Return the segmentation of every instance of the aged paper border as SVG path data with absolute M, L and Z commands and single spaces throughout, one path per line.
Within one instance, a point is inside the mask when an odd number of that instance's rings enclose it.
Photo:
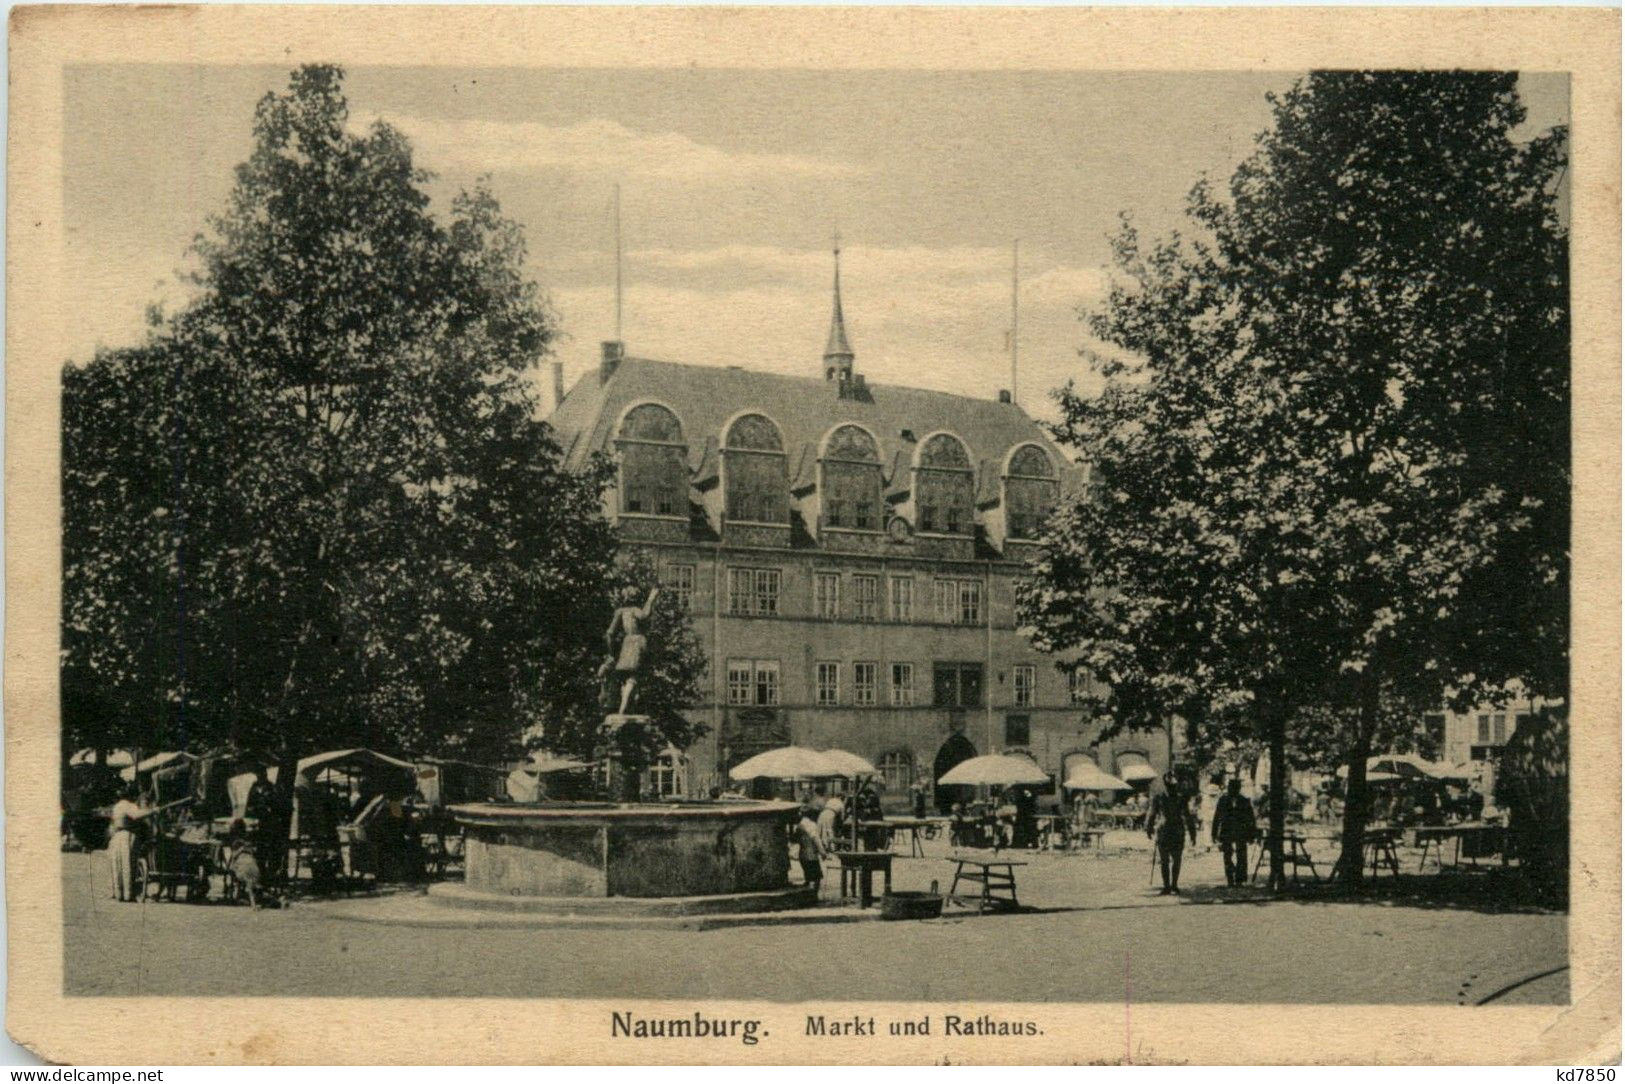
M 703 998 L 667 1010 L 761 1017 L 773 1037 L 757 1046 L 689 1040 L 643 1043 L 608 1039 L 609 1009 L 652 1011 L 662 1003 L 471 999 L 167 999 L 64 998 L 57 838 L 58 382 L 62 358 L 44 354 L 53 322 L 73 319 L 55 304 L 61 237 L 61 68 L 71 62 L 297 63 L 330 58 L 351 65 L 419 65 L 1161 70 L 1344 67 L 1481 67 L 1572 72 L 1576 527 L 1574 535 L 1573 844 L 1570 1007 L 1133 1005 L 1131 1059 L 1141 1063 L 1309 1062 L 1594 1064 L 1620 1056 L 1620 626 L 1619 11 L 1600 9 L 654 9 L 650 8 L 32 7 L 12 11 L 8 221 L 6 781 L 10 1034 L 49 1060 L 104 1064 L 480 1061 L 490 1063 L 1069 1063 L 1125 1059 L 1125 1007 L 1119 1004 L 1016 1004 L 1008 1012 L 1040 1021 L 1041 1038 L 814 1040 L 799 1037 L 800 1006 Z M 924 1006 L 828 1004 L 829 1012 L 904 1011 Z M 424 1034 L 467 1038 L 424 1046 Z

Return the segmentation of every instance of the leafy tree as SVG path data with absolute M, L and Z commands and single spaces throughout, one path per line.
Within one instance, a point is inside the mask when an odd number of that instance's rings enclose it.
M 1520 143 L 1512 135 L 1524 118 L 1514 75 L 1448 72 L 1314 73 L 1274 102 L 1275 121 L 1221 195 L 1204 181 L 1191 194 L 1192 233 L 1144 247 L 1130 226 L 1117 239 L 1121 278 L 1090 327 L 1121 354 L 1094 360 L 1108 384 L 1093 400 L 1065 390 L 1057 436 L 1085 454 L 1095 475 L 1091 491 L 1058 516 L 1028 609 L 1046 645 L 1106 661 L 1112 696 L 1160 710 L 1191 700 L 1247 709 L 1272 747 L 1272 790 L 1282 793 L 1292 718 L 1314 707 L 1350 766 L 1343 874 L 1356 879 L 1367 807 L 1364 768 L 1388 703 L 1437 704 L 1449 689 L 1465 700 L 1516 678 L 1559 695 L 1566 679 L 1568 410 L 1566 236 L 1555 205 L 1565 146 L 1561 130 Z M 1533 586 L 1509 603 L 1502 592 L 1524 580 Z M 1274 804 L 1270 835 L 1281 836 L 1280 803 Z M 1157 706 L 1145 693 L 1177 693 Z
M 64 378 L 65 614 L 64 707 L 70 730 L 151 744 L 237 742 L 293 760 L 314 750 L 356 744 L 492 760 L 518 752 L 525 729 L 543 719 L 598 717 L 594 672 L 612 590 L 625 579 L 602 507 L 606 461 L 572 472 L 536 407 L 532 367 L 556 335 L 552 314 L 524 270 L 524 239 L 483 184 L 451 200 L 446 221 L 437 218 L 405 137 L 384 123 L 352 131 L 337 67 L 316 64 L 294 71 L 287 92 L 267 94 L 255 110 L 253 147 L 225 207 L 194 244 L 201 263 L 196 300 L 154 329 L 148 345 L 68 368 Z M 663 694 L 673 701 L 693 696 L 690 662 L 668 662 Z M 688 736 L 662 705 L 659 740 Z M 566 751 L 590 752 L 590 742 L 578 736 Z

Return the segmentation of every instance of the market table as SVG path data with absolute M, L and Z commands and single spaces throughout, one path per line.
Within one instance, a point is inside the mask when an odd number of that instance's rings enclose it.
M 1422 851 L 1418 872 L 1424 868 L 1429 850 L 1433 851 L 1438 868 L 1442 871 L 1444 867 L 1442 857 L 1443 845 L 1453 838 L 1455 845 L 1452 869 L 1460 868 L 1464 841 L 1468 842 L 1468 861 L 1476 870 L 1478 856 L 1499 853 L 1503 867 L 1509 864 L 1505 826 L 1478 822 L 1470 822 L 1456 825 L 1423 827 L 1416 829 L 1416 840 Z
M 1097 852 L 1103 852 L 1103 841 L 1106 829 L 1091 827 L 1084 828 L 1072 828 L 1070 838 L 1073 849 L 1086 850 L 1092 849 Z
M 831 852 L 841 861 L 841 881 L 840 892 L 843 899 L 852 894 L 854 887 L 859 897 L 860 908 L 866 908 L 874 901 L 873 876 L 877 869 L 883 873 L 883 892 L 891 892 L 891 871 L 892 853 L 888 851 L 845 851 Z
M 986 913 L 989 909 L 1014 910 L 1018 908 L 1014 867 L 1029 864 L 1023 861 L 1011 861 L 994 856 L 985 858 L 955 853 L 947 859 L 956 863 L 956 871 L 947 898 L 954 903 L 964 906 L 971 906 L 957 896 L 956 889 L 961 879 L 981 886 L 979 894 L 968 898 L 977 900 L 979 913 Z M 966 866 L 975 867 L 967 871 Z
M 1400 829 L 1390 828 L 1367 829 L 1363 838 L 1363 845 L 1369 856 L 1371 874 L 1375 879 L 1381 867 L 1387 867 L 1396 877 L 1400 872 L 1400 866 L 1395 846 L 1401 834 Z
M 891 832 L 891 844 L 894 845 L 898 836 L 906 832 L 910 843 L 910 857 L 924 857 L 923 847 L 921 843 L 921 831 L 934 829 L 940 822 L 927 818 L 891 818 L 875 821 L 859 821 L 859 829 L 884 828 Z
M 1292 868 L 1292 878 L 1295 884 L 1299 878 L 1298 869 L 1307 864 L 1316 882 L 1320 880 L 1317 869 L 1307 849 L 1307 837 L 1298 833 L 1284 832 L 1282 837 L 1283 847 L 1283 864 Z M 1267 836 L 1261 839 L 1252 879 L 1256 881 L 1261 865 L 1269 854 L 1268 840 Z
M 1054 850 L 1058 845 L 1064 848 L 1067 842 L 1067 827 L 1070 820 L 1065 814 L 1041 814 L 1036 819 L 1038 827 L 1037 836 L 1037 848 L 1045 850 Z

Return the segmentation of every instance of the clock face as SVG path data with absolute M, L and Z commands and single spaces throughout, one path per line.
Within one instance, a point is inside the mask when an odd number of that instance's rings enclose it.
M 893 517 L 888 524 L 887 531 L 890 538 L 894 541 L 903 542 L 908 540 L 910 531 L 907 521 L 900 517 Z

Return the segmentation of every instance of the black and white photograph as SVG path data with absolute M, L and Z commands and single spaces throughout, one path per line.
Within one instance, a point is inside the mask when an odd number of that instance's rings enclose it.
M 61 67 L 57 327 L 35 365 L 52 386 L 57 506 L 38 758 L 58 786 L 60 822 L 10 820 L 59 871 L 60 997 L 88 1012 L 146 998 L 303 1000 L 587 1000 L 594 1060 L 711 1059 L 1054 1061 L 1067 1005 L 1118 1006 L 1102 1056 L 1121 1063 L 1182 1060 L 1171 1032 L 1138 1047 L 1132 1017 L 1187 1006 L 1454 1010 L 1508 1061 L 1522 1048 L 1483 1013 L 1594 1005 L 1572 967 L 1577 883 L 1618 912 L 1617 889 L 1571 858 L 1574 788 L 1618 799 L 1618 761 L 1572 754 L 1574 600 L 1619 589 L 1575 574 L 1574 220 L 1579 157 L 1570 71 L 1471 64 L 1122 68 L 494 64 L 353 60 L 338 40 L 330 51 L 239 63 L 101 59 Z M 1369 1062 L 1470 1061 L 1458 1048 L 1372 1034 Z M 1601 726 L 1618 710 L 1617 611 L 1602 681 Z M 421 1034 L 406 1061 L 482 1061 Z M 290 1054 L 226 1044 L 220 1061 L 282 1060 Z M 1241 1034 L 1203 1059 L 1256 1061 Z M 533 1060 L 576 1060 L 556 1035 Z

